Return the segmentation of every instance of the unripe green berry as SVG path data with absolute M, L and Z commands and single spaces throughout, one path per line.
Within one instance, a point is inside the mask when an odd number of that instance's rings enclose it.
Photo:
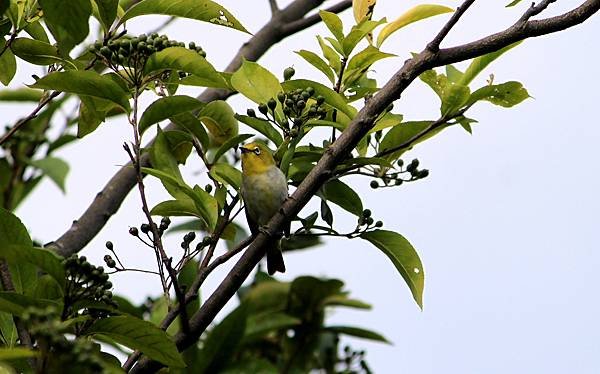
M 283 73 L 284 79 L 285 81 L 289 80 L 293 77 L 295 73 L 295 69 L 293 67 L 289 67 L 285 69 Z
M 291 109 L 288 107 L 284 107 L 283 110 L 284 115 L 289 117 L 291 114 Z
M 285 93 L 281 92 L 280 92 L 277 94 L 277 98 L 279 102 L 283 104 L 285 101 L 286 97 Z
M 363 210 L 363 214 L 362 212 L 363 217 L 367 218 L 371 216 L 372 214 L 371 210 L 370 209 L 367 209 Z
M 263 104 L 260 104 L 258 107 L 259 112 L 260 112 L 265 115 L 268 113 L 268 109 L 267 105 Z
M 419 179 L 420 178 L 426 178 L 429 174 L 429 170 L 427 169 L 422 169 L 424 170 L 420 170 L 417 175 Z
M 366 221 L 368 225 L 372 225 L 374 223 L 374 219 L 372 217 L 368 217 L 367 219 L 366 217 Z
M 322 105 L 325 101 L 325 98 L 322 96 L 320 95 L 316 97 L 316 100 L 318 105 Z
M 110 250 L 114 249 L 113 248 L 113 243 L 111 241 L 107 241 L 105 244 L 106 248 Z
M 151 228 L 149 224 L 145 223 L 141 225 L 140 228 L 141 231 L 146 234 L 150 231 L 150 227 Z
M 137 236 L 139 235 L 138 230 L 136 227 L 130 227 L 129 230 L 129 234 L 131 234 L 133 236 Z
M 303 100 L 299 100 L 296 105 L 298 108 L 302 110 L 303 109 L 306 107 L 306 102 Z
M 370 183 L 370 187 L 374 189 L 378 188 L 379 187 L 379 183 L 377 181 L 373 180 Z
M 307 91 L 304 91 L 301 93 L 301 97 L 305 100 L 306 100 L 311 96 Z
M 112 52 L 109 47 L 105 46 L 103 46 L 102 48 L 101 46 L 100 52 L 104 57 L 109 58 L 111 56 Z
M 294 103 L 295 102 L 291 99 L 286 99 L 285 101 L 285 105 L 288 107 L 293 107 Z
M 379 221 L 375 222 L 375 227 L 378 227 L 379 228 L 383 226 L 383 222 L 382 221 Z
M 255 118 L 256 117 L 256 113 L 255 113 L 254 109 L 249 109 L 247 110 L 247 114 L 250 118 L 251 117 Z
M 193 49 L 194 51 L 196 48 L 196 46 L 195 41 L 194 43 L 193 41 L 188 44 L 189 49 Z
M 406 168 L 407 171 L 412 173 L 413 172 L 418 168 L 419 164 L 419 163 L 418 159 L 413 159 L 409 165 Z
M 400 158 L 397 162 L 397 164 L 400 168 L 401 167 L 404 165 L 404 161 L 401 159 Z
M 307 87 L 305 90 L 309 95 L 310 96 L 314 95 L 315 91 L 313 87 Z
M 205 191 L 209 193 L 213 192 L 212 191 L 212 187 L 213 189 L 212 185 L 208 184 L 205 187 Z
M 272 98 L 270 99 L 269 100 L 267 104 L 270 109 L 273 110 L 276 108 L 277 104 L 276 100 Z

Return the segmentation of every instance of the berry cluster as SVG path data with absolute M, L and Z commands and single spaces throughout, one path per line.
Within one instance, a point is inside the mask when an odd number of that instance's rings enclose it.
M 109 276 L 105 273 L 103 267 L 90 264 L 84 256 L 73 255 L 63 260 L 66 274 L 66 285 L 64 298 L 65 306 L 65 312 L 62 316 L 65 318 L 76 312 L 74 304 L 80 301 L 93 302 L 99 302 L 111 307 L 116 308 L 119 306 L 112 299 L 112 291 L 111 293 L 112 283 L 108 280 Z M 89 314 L 93 314 L 97 317 L 103 317 L 97 311 L 89 309 L 85 312 Z
M 191 243 L 196 239 L 196 235 L 195 232 L 189 232 L 184 235 L 183 241 L 181 242 L 181 246 L 184 250 L 188 251 L 190 248 Z M 203 250 L 206 246 L 210 245 L 212 242 L 211 238 L 209 236 L 205 236 L 201 241 L 197 243 L 195 248 L 195 252 L 199 252 Z
M 21 318 L 28 327 L 31 334 L 38 342 L 38 346 L 43 347 L 50 354 L 49 359 L 58 363 L 50 366 L 60 366 L 59 361 L 71 363 L 87 368 L 93 373 L 102 372 L 103 367 L 103 363 L 99 355 L 100 351 L 100 346 L 92 341 L 87 339 L 66 339 L 64 335 L 64 326 L 59 317 L 57 307 L 49 306 L 45 308 L 28 307 L 23 313 Z
M 283 130 L 286 134 L 290 133 L 297 134 L 298 130 L 310 119 L 321 119 L 325 118 L 327 114 L 327 110 L 324 105 L 326 99 L 320 95 L 315 96 L 315 91 L 313 87 L 307 87 L 303 89 L 298 89 L 291 91 L 278 93 L 277 98 L 272 98 L 266 103 L 259 104 L 258 110 L 266 119 L 279 126 L 275 119 L 275 112 L 278 106 L 281 105 L 282 111 L 286 118 Z M 257 117 L 256 113 L 254 109 L 248 109 L 246 114 L 250 117 Z
M 94 54 L 106 61 L 109 66 L 113 67 L 119 65 L 133 67 L 137 69 L 141 69 L 150 55 L 169 47 L 185 47 L 185 43 L 174 40 L 169 40 L 168 35 L 160 35 L 156 32 L 149 35 L 144 34 L 134 37 L 126 37 L 110 40 L 106 43 L 102 43 L 101 41 L 97 41 L 91 46 L 90 51 Z M 207 53 L 193 42 L 189 42 L 188 49 L 195 51 L 205 58 Z
M 364 358 L 365 354 L 365 350 L 354 351 L 350 346 L 346 345 L 343 350 L 343 356 L 339 358 L 339 363 L 346 367 L 342 372 L 353 373 L 362 373 L 369 374 L 373 372 L 371 370 Z
M 406 182 L 411 182 L 425 178 L 429 175 L 429 169 L 419 169 L 419 159 L 413 159 L 404 169 L 404 162 L 401 158 L 397 162 L 399 170 L 398 172 L 387 173 L 380 179 L 384 182 L 381 186 L 377 180 L 372 180 L 370 183 L 371 188 L 375 189 L 382 187 L 388 187 L 399 186 Z M 404 174 L 408 174 L 411 176 L 407 179 L 405 179 L 401 176 Z
M 358 222 L 358 226 L 366 226 L 364 230 L 368 230 L 368 229 L 373 227 L 377 228 L 381 228 L 383 225 L 383 221 L 379 220 L 375 222 L 374 218 L 372 217 L 372 213 L 370 209 L 364 209 L 360 218 L 359 216 Z

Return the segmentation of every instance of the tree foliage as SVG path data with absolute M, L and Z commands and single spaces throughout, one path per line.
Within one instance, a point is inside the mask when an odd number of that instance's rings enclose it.
M 303 276 L 284 283 L 257 270 L 250 285 L 231 290 L 226 282 L 206 300 L 199 300 L 199 289 L 210 273 L 254 242 L 235 219 L 241 207 L 237 146 L 250 141 L 262 141 L 274 149 L 274 158 L 292 186 L 299 187 L 308 180 L 339 139 L 346 148 L 335 165 L 307 197 L 320 203 L 318 211 L 303 210 L 291 216 L 292 230 L 280 243 L 285 251 L 310 249 L 321 243 L 321 237 L 360 240 L 386 255 L 418 305 L 422 308 L 426 272 L 417 251 L 405 237 L 375 218 L 353 186 L 353 176 L 367 177 L 372 188 L 399 188 L 427 177 L 430 172 L 416 159 L 406 161 L 405 153 L 449 127 L 460 126 L 470 133 L 476 120 L 468 116 L 472 107 L 487 102 L 507 109 L 531 97 L 520 81 L 495 82 L 492 74 L 484 86 L 474 85 L 474 78 L 489 71 L 489 65 L 518 44 L 518 40 L 473 57 L 464 73 L 452 64 L 437 65 L 424 63 L 417 69 L 419 79 L 438 96 L 440 112 L 436 118 L 405 118 L 392 107 L 393 100 L 373 75 L 373 66 L 404 51 L 383 48 L 386 38 L 414 22 L 426 22 L 429 17 L 449 17 L 449 29 L 473 1 L 467 1 L 457 10 L 435 4 L 420 4 L 388 19 L 374 19 L 375 1 L 353 0 L 355 22 L 344 25 L 336 12 L 344 9 L 321 10 L 317 15 L 329 30 L 312 45 L 295 52 L 328 80 L 327 84 L 295 76 L 293 67 L 276 73 L 255 61 L 243 59 L 234 71 L 217 71 L 200 45 L 180 42 L 158 33 L 129 35 L 123 25 L 132 18 L 153 15 L 186 18 L 247 33 L 246 29 L 230 11 L 209 0 L 144 1 L 74 0 L 67 6 L 56 0 L 12 0 L 1 3 L 0 82 L 8 86 L 22 61 L 45 67 L 47 73 L 30 85 L 0 91 L 0 100 L 38 103 L 34 112 L 10 128 L 0 140 L 3 150 L 0 162 L 0 247 L 2 290 L 0 294 L 0 360 L 7 362 L 4 367 L 26 372 L 119 372 L 132 370 L 141 355 L 175 372 L 266 372 L 370 372 L 364 352 L 340 347 L 340 335 L 390 343 L 381 334 L 359 326 L 330 326 L 326 312 L 334 308 L 370 309 L 370 304 L 351 298 L 342 281 Z M 133 135 L 123 144 L 143 207 L 140 218 L 145 222 L 128 232 L 155 253 L 162 290 L 142 306 L 112 293 L 108 274 L 135 270 L 122 263 L 111 241 L 106 243 L 105 269 L 75 254 L 64 258 L 32 241 L 24 224 L 12 213 L 46 176 L 63 190 L 70 166 L 55 154 L 65 145 L 94 134 L 95 129 L 119 116 L 127 118 Z M 236 290 L 239 302 L 235 310 L 205 331 L 215 317 L 203 312 L 204 305 L 224 304 Z M 171 198 L 149 207 L 143 177 L 158 178 Z M 179 168 L 188 161 L 203 164 L 208 182 L 204 187 L 185 179 Z M 177 93 L 180 86 L 214 89 L 229 93 L 217 99 L 206 100 Z M 59 133 L 51 131 L 60 109 L 75 102 L 79 111 Z M 378 107 L 355 142 L 342 140 L 343 134 L 353 131 L 367 106 Z M 232 271 L 240 283 L 259 260 L 250 249 Z M 168 257 L 162 236 L 184 232 L 178 257 Z M 225 99 L 236 92 L 255 104 L 250 108 L 233 108 Z M 340 214 L 350 215 L 357 222 L 353 231 L 341 231 L 336 224 Z M 129 357 L 125 364 L 105 350 L 109 346 L 122 351 L 125 346 Z M 545 1 L 527 10 L 523 23 L 550 5 Z M 446 34 L 443 28 L 427 51 L 433 55 Z M 140 103 L 140 95 L 152 95 L 155 99 L 144 108 Z M 215 249 L 224 242 L 229 250 L 216 257 Z M 100 36 L 91 42 L 90 23 Z

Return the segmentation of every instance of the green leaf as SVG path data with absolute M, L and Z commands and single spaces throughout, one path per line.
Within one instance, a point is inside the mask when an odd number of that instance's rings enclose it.
M 216 146 L 220 145 L 238 134 L 238 123 L 233 110 L 225 101 L 218 100 L 208 103 L 200 112 L 198 117 L 207 128 Z
M 403 115 L 399 114 L 395 114 L 390 112 L 388 112 L 376 122 L 375 126 L 370 130 L 369 129 L 368 135 L 387 128 L 394 127 L 401 124 L 403 120 Z
M 275 75 L 257 63 L 252 61 L 244 60 L 241 67 L 231 76 L 231 84 L 235 90 L 239 92 L 257 104 L 266 104 L 271 98 L 276 97 L 278 93 L 283 91 L 282 87 Z M 281 110 L 280 106 L 276 107 Z
M 377 47 L 381 46 L 384 41 L 392 34 L 398 30 L 412 23 L 434 16 L 455 11 L 453 9 L 445 6 L 430 4 L 420 4 L 408 10 L 395 20 L 387 24 L 380 32 L 377 39 Z
M 64 288 L 65 276 L 64 269 L 60 257 L 53 252 L 42 248 L 33 248 L 31 241 L 28 243 L 14 243 L 9 240 L 0 244 L 0 258 L 4 258 L 9 264 L 21 264 L 25 263 L 33 265 L 48 274 L 57 281 L 61 288 Z M 7 217 L 3 213 L 0 217 Z M 3 236 L 5 239 L 7 236 Z
M 348 35 L 347 35 L 342 44 L 342 48 L 345 56 L 350 56 L 350 55 L 358 43 L 364 38 L 371 34 L 372 31 L 378 26 L 385 23 L 385 19 L 378 21 L 372 21 L 365 18 L 358 24 L 354 26 Z
M 185 185 L 175 157 L 171 151 L 171 147 L 166 135 L 160 128 L 159 131 L 154 142 L 151 147 L 149 153 L 152 166 L 157 169 L 169 175 L 178 181 L 176 184 L 171 183 L 161 179 L 162 182 L 166 190 L 174 197 L 178 199 L 186 195 L 182 193 L 180 185 Z
M 217 373 L 231 361 L 231 353 L 236 351 L 236 348 L 240 343 L 244 335 L 246 324 L 246 307 L 240 306 L 222 320 L 219 324 L 212 329 L 204 342 L 197 361 L 199 364 L 194 367 L 194 373 L 202 374 L 203 373 Z
M 247 139 L 253 136 L 253 134 L 240 134 L 233 137 L 222 144 L 217 150 L 214 155 L 213 159 L 213 163 L 217 162 L 228 150 L 236 146 Z
M 180 128 L 184 129 L 193 136 L 198 139 L 203 148 L 206 149 L 209 147 L 209 138 L 207 133 L 203 126 L 202 122 L 189 112 L 185 112 L 177 115 L 169 119 L 174 123 Z
M 117 9 L 119 4 L 119 0 L 93 0 L 93 1 L 97 7 L 99 18 L 104 29 L 106 33 L 114 21 L 117 15 Z
M 40 21 L 38 20 L 27 25 L 24 30 L 33 38 L 40 41 L 44 42 L 49 43 L 49 40 L 46 32 Z
M 175 70 L 182 71 L 193 74 L 195 78 L 202 79 L 199 83 L 196 79 L 196 85 L 200 85 L 208 87 L 223 88 L 228 88 L 227 82 L 206 59 L 196 52 L 182 47 L 170 47 L 158 52 L 152 54 L 148 59 L 144 67 L 144 75 L 150 75 L 162 70 Z
M 81 100 L 79 108 L 79 117 L 77 120 L 77 137 L 81 138 L 95 131 L 98 127 L 106 118 L 106 112 L 97 109 L 96 102 L 100 100 L 89 96 L 82 95 L 80 98 Z
M 509 7 L 512 7 L 516 5 L 522 1 L 523 0 L 514 0 L 505 6 L 508 8 Z
M 508 51 L 521 43 L 521 41 L 519 41 L 494 52 L 475 58 L 468 67 L 459 83 L 463 85 L 469 85 L 476 76 L 480 73 L 490 64 L 495 60 Z
M 185 364 L 175 344 L 169 337 L 166 332 L 160 329 L 151 323 L 131 316 L 121 315 L 97 320 L 85 333 L 91 335 L 100 334 L 109 337 L 118 343 L 126 346 L 132 349 L 139 350 L 145 355 L 152 359 L 174 368 L 184 368 Z
M 341 66 L 341 60 L 339 55 L 335 51 L 335 50 L 327 45 L 320 36 L 316 36 L 318 41 L 323 55 L 328 62 L 330 67 L 335 71 L 339 73 Z
M 346 100 L 341 95 L 329 88 L 317 82 L 309 80 L 299 79 L 297 80 L 291 80 L 287 81 L 282 84 L 283 88 L 287 91 L 295 90 L 299 88 L 304 89 L 308 87 L 314 88 L 315 92 L 315 97 L 320 95 L 325 98 L 325 103 L 329 105 L 343 113 L 351 119 L 356 115 L 356 110 L 347 104 Z
M 0 208 L 0 239 L 1 237 L 0 246 L 4 247 L 6 245 L 15 245 L 32 246 L 32 241 L 27 230 L 18 217 L 7 210 Z
M 65 60 L 59 56 L 58 49 L 46 42 L 27 38 L 16 38 L 11 45 L 11 49 L 16 56 L 26 61 L 36 65 L 43 65 L 41 66 L 50 65 L 56 63 L 60 63 Z
M 30 165 L 42 171 L 46 175 L 60 188 L 63 193 L 65 193 L 65 182 L 67 175 L 69 171 L 69 165 L 63 160 L 58 158 L 52 157 L 47 157 L 43 159 L 37 160 L 28 161 Z
M 321 214 L 321 218 L 331 227 L 333 226 L 333 215 L 331 210 L 326 201 L 326 200 L 322 199 L 321 201 L 320 210 Z
M 49 90 L 53 90 L 72 93 L 80 95 L 86 95 L 101 98 L 115 103 L 128 112 L 130 111 L 129 100 L 129 95 L 122 87 L 107 76 L 101 75 L 92 71 L 67 71 L 63 72 L 53 72 L 37 80 L 37 82 L 29 87 Z
M 445 75 L 441 74 L 437 74 L 435 70 L 431 69 L 424 72 L 418 77 L 425 83 L 430 86 L 430 87 L 437 95 L 441 100 L 448 84 L 448 79 Z
M 338 180 L 331 180 L 323 185 L 322 190 L 322 194 L 325 199 L 332 202 L 347 211 L 361 218 L 363 210 L 363 204 L 358 194 L 346 184 Z
M 469 87 L 457 84 L 449 84 L 443 92 L 441 107 L 440 111 L 441 111 L 442 116 L 447 116 L 452 115 L 466 104 L 469 99 L 470 95 L 470 91 Z
M 522 86 L 521 82 L 512 81 L 501 84 L 485 86 L 472 93 L 466 105 L 470 105 L 478 101 L 483 100 L 488 101 L 496 105 L 508 108 L 514 106 L 531 97 L 526 89 Z
M 0 348 L 0 361 L 12 360 L 25 358 L 34 357 L 38 355 L 39 353 L 33 350 L 27 348 L 17 347 L 12 348 Z
M 234 167 L 229 164 L 225 163 L 217 163 L 211 167 L 210 175 L 218 181 L 222 183 L 229 184 L 237 190 L 239 190 L 242 182 L 242 175 L 240 171 Z
M 17 68 L 15 56 L 11 50 L 7 48 L 0 57 L 0 82 L 6 86 L 10 83 L 16 73 L 16 68 Z M 4 48 L 6 42 L 3 37 L 0 41 L 0 50 Z
M 275 332 L 281 330 L 288 329 L 301 324 L 301 320 L 297 318 L 281 312 L 265 312 L 267 313 L 254 314 L 249 316 L 246 325 L 244 340 L 247 341 L 259 338 L 271 332 Z
M 337 294 L 339 295 L 333 295 L 328 297 L 323 301 L 323 305 L 328 306 L 341 306 L 353 308 L 358 309 L 369 310 L 373 307 L 369 304 L 359 300 L 349 298 L 345 295 Z
M 405 122 L 392 128 L 383 138 L 380 143 L 378 151 L 380 153 L 402 145 L 403 149 L 395 152 L 389 155 L 383 157 L 389 160 L 392 160 L 400 156 L 405 151 L 412 146 L 415 140 L 426 132 L 430 128 L 433 121 L 415 121 L 413 122 Z
M 411 244 L 401 235 L 395 232 L 384 230 L 375 230 L 373 231 L 364 233 L 360 235 L 361 238 L 367 240 L 381 250 L 392 262 L 406 282 L 410 289 L 415 300 L 422 310 L 423 305 L 422 301 L 424 285 L 424 270 L 420 259 L 417 253 Z
M 0 294 L 0 311 L 19 316 L 29 307 L 34 307 L 43 309 L 50 306 L 60 310 L 61 305 L 58 303 L 51 300 L 39 299 L 13 292 L 2 291 Z
M 25 87 L 20 88 L 0 90 L 0 101 L 28 102 L 37 102 L 41 100 L 43 94 L 43 90 L 38 90 Z
M 464 74 L 463 72 L 462 72 L 453 65 L 449 64 L 450 65 L 446 65 L 446 75 L 449 81 L 454 83 L 458 83 L 462 78 Z
M 139 130 L 141 135 L 152 125 L 170 118 L 182 113 L 196 110 L 205 106 L 205 104 L 198 100 L 192 97 L 184 95 L 174 95 L 160 98 L 149 105 L 142 115 L 139 122 Z
M 349 60 L 343 80 L 345 85 L 352 85 L 356 80 L 360 78 L 360 75 L 367 71 L 374 63 L 384 58 L 395 57 L 395 55 L 378 51 L 380 50 L 370 45 L 368 47 L 355 55 Z
M 386 343 L 391 344 L 387 339 L 380 334 L 366 329 L 356 327 L 344 326 L 328 326 L 323 329 L 337 334 L 341 334 L 359 338 L 371 340 Z
M 209 230 L 213 230 L 216 225 L 218 214 L 217 202 L 215 198 L 202 189 L 197 186 L 193 189 L 188 186 L 182 181 L 166 173 L 159 170 L 148 168 L 142 168 L 143 172 L 160 179 L 164 183 L 169 184 L 177 189 L 174 193 L 176 199 L 182 193 L 186 195 L 193 200 L 196 206 L 198 217 L 202 217 L 206 224 Z
M 267 137 L 270 140 L 278 147 L 280 146 L 283 141 L 281 134 L 275 129 L 271 123 L 263 119 L 243 115 L 235 114 L 235 118 L 240 121 Z
M 337 14 L 328 11 L 320 10 L 319 15 L 327 27 L 337 40 L 342 43 L 344 39 L 343 29 L 343 25 L 341 20 Z
M 57 41 L 62 55 L 66 56 L 71 50 L 75 46 L 84 40 L 89 33 L 89 18 L 92 12 L 91 4 L 89 0 L 69 0 L 69 6 L 65 6 L 64 0 L 38 0 L 39 4 L 43 10 L 44 18 L 46 24 Z
M 143 15 L 153 15 L 158 14 L 193 19 L 231 28 L 247 33 L 249 33 L 233 15 L 226 9 L 220 5 L 212 1 L 206 0 L 171 0 L 167 2 L 163 0 L 145 0 L 136 4 L 127 10 L 119 22 L 119 25 L 132 18 Z
M 62 300 L 64 295 L 61 287 L 54 278 L 47 274 L 39 276 L 36 283 L 31 296 L 39 299 Z
M 181 216 L 199 216 L 194 201 L 190 198 L 185 197 L 177 200 L 170 200 L 164 201 L 158 204 L 151 209 L 150 213 L 153 215 L 166 217 Z
M 324 61 L 315 53 L 307 50 L 301 50 L 295 52 L 303 58 L 309 63 L 322 72 L 323 72 L 332 84 L 335 83 L 335 77 L 334 73 L 329 65 Z
M 185 164 L 188 158 L 191 153 L 193 147 L 192 142 L 192 136 L 188 133 L 184 131 L 176 130 L 166 131 L 165 135 L 169 144 L 169 148 L 173 156 L 178 164 Z
M 11 347 L 15 346 L 17 341 L 18 335 L 14 322 L 13 317 L 10 313 L 0 312 L 0 330 L 2 341 L 5 346 Z

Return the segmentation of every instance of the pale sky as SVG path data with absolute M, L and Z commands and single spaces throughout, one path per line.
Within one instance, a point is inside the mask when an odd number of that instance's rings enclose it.
M 564 32 L 526 41 L 489 67 L 472 86 L 482 85 L 491 72 L 497 82 L 520 80 L 533 97 L 511 110 L 479 103 L 468 115 L 478 120 L 472 137 L 459 128 L 452 128 L 412 150 L 405 159 L 418 158 L 430 172 L 428 179 L 395 189 L 372 191 L 366 178 L 350 180 L 376 218 L 385 221 L 385 228 L 404 234 L 418 250 L 427 273 L 423 312 L 418 309 L 400 275 L 382 253 L 361 240 L 329 240 L 324 247 L 285 256 L 288 272 L 279 278 L 288 281 L 302 274 L 343 279 L 352 296 L 375 306 L 370 312 L 339 309 L 328 318 L 329 323 L 360 326 L 382 332 L 394 345 L 385 345 L 356 339 L 348 340 L 355 349 L 367 349 L 367 360 L 376 373 L 597 373 L 600 369 L 600 305 L 597 299 L 600 261 L 599 242 L 600 181 L 598 164 L 600 135 L 597 116 L 600 15 L 583 24 Z M 47 179 L 17 212 L 36 239 L 46 242 L 56 238 L 81 214 L 111 175 L 128 159 L 120 144 L 131 139 L 130 128 L 122 118 L 102 125 L 96 132 L 56 153 L 72 165 L 65 196 Z M 133 266 L 153 268 L 153 255 L 127 234 L 128 227 L 143 222 L 137 193 L 131 193 L 120 211 L 82 253 L 101 265 L 105 240 L 112 240 L 123 261 Z M 192 21 L 179 21 L 165 31 L 171 38 L 202 45 L 215 67 L 223 69 L 247 35 Z M 510 10 L 503 7 L 507 1 L 477 2 L 446 40 L 446 46 L 467 42 L 504 28 L 520 17 L 528 2 Z M 413 51 L 420 51 L 448 17 L 443 16 L 410 26 L 387 40 L 382 50 L 400 56 L 375 65 L 373 75 L 382 84 Z M 323 79 L 292 51 L 301 49 L 318 50 L 314 35 L 327 33 L 321 24 L 288 39 L 272 49 L 259 62 L 278 75 L 289 65 L 295 65 L 297 77 Z M 393 109 L 410 120 L 437 119 L 439 101 L 424 84 L 416 80 Z M 114 275 L 116 291 L 138 301 L 160 293 L 159 280 L 138 274 Z M 268 17 L 267 0 L 247 2 L 220 0 L 251 31 L 256 32 Z M 374 17 L 392 19 L 420 1 L 379 0 Z M 28 106 L 0 103 L 0 109 L 7 124 L 28 112 Z M 150 23 L 158 25 L 163 18 L 141 17 L 129 25 L 131 32 L 146 32 Z M 148 178 L 150 200 L 155 203 L 168 198 L 160 185 Z M 38 67 L 20 70 L 11 87 L 31 82 L 30 74 L 39 72 Z M 568 1 L 552 5 L 545 15 L 557 14 L 584 1 Z M 211 275 L 202 294 L 208 295 L 225 273 L 225 267 Z M 187 163 L 186 180 L 203 185 L 197 173 L 201 165 Z M 336 221 L 343 227 L 353 226 L 355 219 L 336 209 Z M 229 101 L 242 114 L 250 104 L 238 95 Z M 176 254 L 180 237 L 170 236 L 168 243 Z M 454 7 L 460 2 L 448 0 L 438 2 Z M 352 16 L 348 10 L 343 17 L 348 26 Z M 194 96 L 200 91 L 182 91 Z

